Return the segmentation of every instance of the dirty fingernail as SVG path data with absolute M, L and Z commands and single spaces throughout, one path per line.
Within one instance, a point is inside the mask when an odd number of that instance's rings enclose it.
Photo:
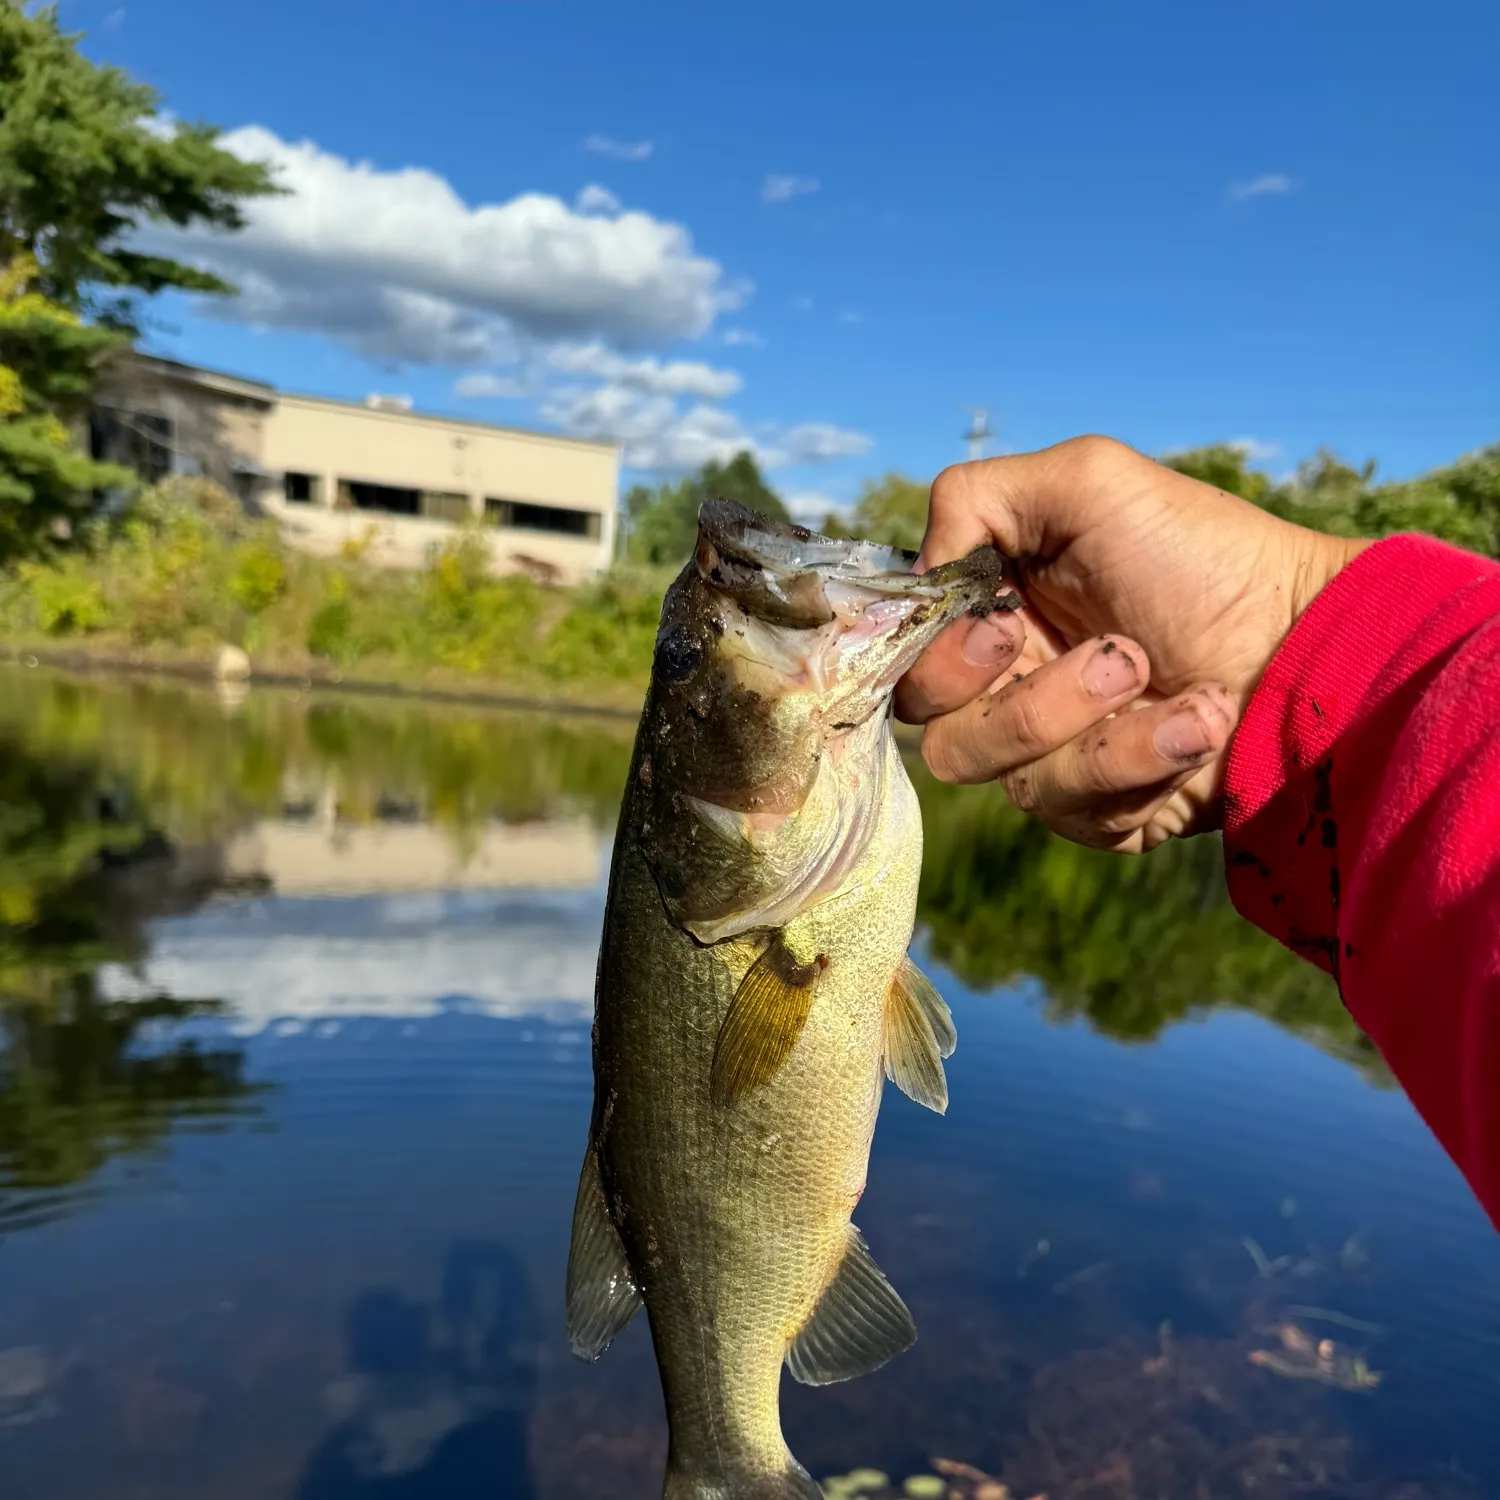
M 976 621 L 965 637 L 962 646 L 963 659 L 971 666 L 985 668 L 997 666 L 1013 656 L 1018 646 L 1018 626 L 1008 613 L 997 613 Z
M 1083 685 L 1090 694 L 1102 698 L 1114 698 L 1136 686 L 1138 679 L 1137 665 L 1132 655 L 1110 640 L 1106 640 L 1082 670 Z
M 1211 746 L 1209 730 L 1197 713 L 1186 710 L 1173 715 L 1157 727 L 1154 736 L 1154 744 L 1158 753 L 1166 759 L 1179 760 L 1189 759 L 1205 753 Z

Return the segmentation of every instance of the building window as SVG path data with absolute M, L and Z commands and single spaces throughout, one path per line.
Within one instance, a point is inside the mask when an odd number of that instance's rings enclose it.
M 340 507 L 383 512 L 390 514 L 425 518 L 459 524 L 467 520 L 471 514 L 469 497 L 463 493 L 426 491 L 389 486 L 368 482 L 341 479 L 338 484 Z
M 173 446 L 174 430 L 171 418 L 162 413 L 101 406 L 94 411 L 90 424 L 92 456 L 98 459 L 121 463 L 135 470 L 147 483 L 157 483 L 178 468 Z
M 284 475 L 284 496 L 286 501 L 291 503 L 318 504 L 321 499 L 321 476 L 288 472 Z
M 423 492 L 421 499 L 421 514 L 425 517 L 460 524 L 469 519 L 471 514 L 469 497 L 465 494 L 445 492 Z
M 340 479 L 339 484 L 340 500 L 343 507 L 384 512 L 392 514 L 415 516 L 421 514 L 421 492 L 417 490 L 392 487 L 372 483 Z
M 503 528 L 527 530 L 595 539 L 601 535 L 601 516 L 596 512 L 524 502 L 487 498 L 485 503 L 486 517 L 490 524 Z

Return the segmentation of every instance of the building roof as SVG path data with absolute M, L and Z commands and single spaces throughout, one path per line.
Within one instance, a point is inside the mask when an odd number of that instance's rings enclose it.
M 113 357 L 110 364 L 125 365 L 133 363 L 169 378 L 180 380 L 222 393 L 267 402 L 274 402 L 279 394 L 273 385 L 159 356 L 129 350 Z
M 620 443 L 545 432 L 438 413 L 394 409 L 369 403 L 281 390 L 272 384 L 133 350 L 115 356 L 115 362 L 134 362 L 170 378 L 181 380 L 227 395 L 265 402 L 290 401 L 375 415 L 391 421 L 409 421 L 462 427 L 536 441 L 619 453 Z

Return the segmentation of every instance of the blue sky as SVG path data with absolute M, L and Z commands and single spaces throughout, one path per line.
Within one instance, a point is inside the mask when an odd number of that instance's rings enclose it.
M 541 0 L 263 0 L 254 6 L 189 0 L 67 0 L 63 20 L 90 33 L 85 49 L 156 85 L 174 112 L 223 124 L 238 149 L 274 160 L 296 193 L 262 210 L 238 243 L 179 246 L 229 269 L 247 295 L 213 314 L 179 299 L 159 306 L 155 349 L 324 395 L 409 394 L 420 408 L 622 439 L 636 466 L 665 472 L 750 442 L 807 512 L 852 499 L 862 478 L 894 468 L 925 478 L 962 456 L 967 407 L 988 407 L 998 450 L 1034 448 L 1083 430 L 1107 431 L 1152 452 L 1221 439 L 1250 440 L 1278 472 L 1325 444 L 1400 477 L 1500 437 L 1500 114 L 1495 107 L 1500 15 L 1492 3 L 1144 4 L 591 4 Z

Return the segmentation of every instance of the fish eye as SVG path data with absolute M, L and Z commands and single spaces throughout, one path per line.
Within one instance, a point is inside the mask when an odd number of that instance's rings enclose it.
M 702 649 L 691 630 L 687 626 L 678 625 L 659 640 L 656 650 L 656 671 L 661 679 L 670 682 L 680 681 L 694 673 L 702 659 Z

